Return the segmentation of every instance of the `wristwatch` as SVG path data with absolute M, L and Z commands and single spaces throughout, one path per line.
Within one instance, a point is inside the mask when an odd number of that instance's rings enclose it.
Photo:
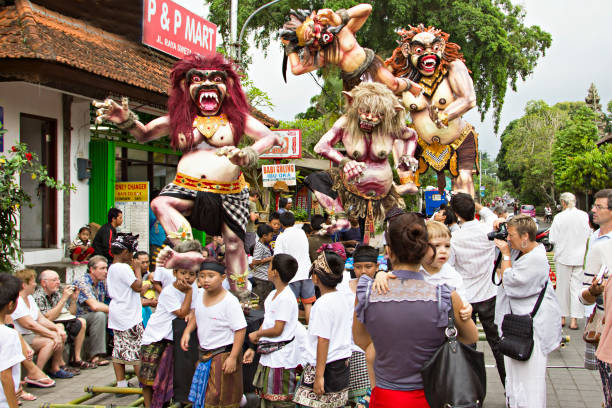
M 510 256 L 504 255 L 503 257 L 503 261 L 509 261 L 511 260 Z

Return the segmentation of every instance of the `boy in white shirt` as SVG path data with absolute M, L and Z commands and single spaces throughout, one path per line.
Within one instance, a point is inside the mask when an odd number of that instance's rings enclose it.
M 278 254 L 273 257 L 268 270 L 267 278 L 275 287 L 265 300 L 265 313 L 263 322 L 259 330 L 249 333 L 249 338 L 252 343 L 258 344 L 257 352 L 261 355 L 253 383 L 257 393 L 266 405 L 272 405 L 276 407 L 294 406 L 292 401 L 297 383 L 295 370 L 298 364 L 295 355 L 298 342 L 296 338 L 296 329 L 301 325 L 298 321 L 298 307 L 293 293 L 288 285 L 297 272 L 298 264 L 293 256 L 286 254 Z M 244 362 L 248 363 L 252 362 L 254 353 L 251 348 L 245 353 Z
M 295 257 L 298 263 L 298 270 L 295 276 L 291 281 L 289 285 L 295 296 L 303 304 L 306 322 L 309 323 L 310 312 L 313 304 L 316 300 L 314 286 L 308 275 L 311 265 L 309 253 L 309 245 L 307 236 L 301 226 L 295 226 L 295 218 L 292 212 L 288 211 L 280 215 L 280 221 L 285 229 L 277 238 L 274 248 L 274 255 L 279 254 L 289 254 Z
M 152 387 L 156 378 L 162 357 L 168 347 L 173 341 L 172 321 L 176 318 L 184 318 L 190 313 L 191 307 L 193 290 L 192 286 L 195 280 L 198 267 L 191 269 L 175 269 L 173 273 L 176 280 L 171 285 L 163 289 L 158 299 L 158 303 L 155 311 L 151 316 L 142 338 L 141 347 L 141 363 L 139 377 L 143 390 L 144 404 L 146 408 L 150 407 L 154 395 Z M 171 378 L 173 373 L 164 373 L 166 378 Z M 165 367 L 172 371 L 172 364 Z
M 301 406 L 312 407 L 343 407 L 347 403 L 350 373 L 349 364 L 349 359 L 352 353 L 351 342 L 353 314 L 354 307 L 347 302 L 346 295 L 336 290 L 336 286 L 342 281 L 345 261 L 335 253 L 328 251 L 321 253 L 311 266 L 312 282 L 319 287 L 321 295 L 313 307 L 311 313 L 308 333 L 305 339 L 305 356 L 307 363 L 305 367 L 293 401 Z
M 188 351 L 190 335 L 196 328 L 200 345 L 200 362 L 193 377 L 189 400 L 193 402 L 193 408 L 214 407 L 238 407 L 243 397 L 241 350 L 245 337 L 247 324 L 240 304 L 237 298 L 223 288 L 222 284 L 225 277 L 225 265 L 214 259 L 208 258 L 201 264 L 198 279 L 203 288 L 193 297 L 191 316 L 181 339 L 181 349 Z
M 113 256 L 113 264 L 108 268 L 107 283 L 108 294 L 111 299 L 108 316 L 108 328 L 113 329 L 114 343 L 112 354 L 113 365 L 117 382 L 117 387 L 129 387 L 125 376 L 125 364 L 134 365 L 135 374 L 139 375 L 140 357 L 140 348 L 144 327 L 142 321 L 140 294 L 142 289 L 141 263 L 133 261 L 133 253 L 137 251 L 137 237 L 129 233 L 118 235 L 111 245 L 111 252 Z
M 0 337 L 3 341 L 0 341 L 0 381 L 2 386 L 0 390 L 0 408 L 18 408 L 17 390 L 18 390 L 21 376 L 20 363 L 25 360 L 22 350 L 22 346 L 17 331 L 8 327 L 3 324 L 7 316 L 13 313 L 17 306 L 17 302 L 21 288 L 21 281 L 17 278 L 7 273 L 0 273 L 0 323 Z

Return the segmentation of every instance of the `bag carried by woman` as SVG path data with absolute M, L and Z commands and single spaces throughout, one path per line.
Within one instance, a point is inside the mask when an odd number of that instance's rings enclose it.
M 478 408 L 482 407 L 486 392 L 486 373 L 484 361 L 484 354 L 458 341 L 454 318 L 452 304 L 448 314 L 448 325 L 445 332 L 447 340 L 424 366 L 421 372 L 423 380 L 425 396 L 429 405 L 433 408 L 443 407 L 448 408 L 458 407 L 467 408 Z
M 548 279 L 540 293 L 536 303 L 531 313 L 522 315 L 518 315 L 511 313 L 504 315 L 502 323 L 502 335 L 498 345 L 498 350 L 504 355 L 519 361 L 527 361 L 531 356 L 534 345 L 533 319 L 539 308 L 542 302 L 548 283 Z

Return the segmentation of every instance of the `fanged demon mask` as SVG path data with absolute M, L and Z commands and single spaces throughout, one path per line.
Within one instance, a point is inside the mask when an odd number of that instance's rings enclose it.
M 227 85 L 226 87 L 227 74 L 225 71 L 217 70 L 212 70 L 190 69 L 186 75 L 186 81 L 191 98 L 198 108 L 202 116 L 210 116 L 218 114 L 224 99 L 227 93 Z
M 433 75 L 436 69 L 440 64 L 446 43 L 444 39 L 431 32 L 423 32 L 414 36 L 411 41 L 402 44 L 402 52 L 406 58 L 409 58 L 411 63 L 422 75 L 427 76 Z

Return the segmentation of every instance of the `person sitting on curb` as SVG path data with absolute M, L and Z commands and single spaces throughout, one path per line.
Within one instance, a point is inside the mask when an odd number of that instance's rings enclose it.
M 108 299 L 105 279 L 106 281 L 108 265 L 105 256 L 95 255 L 89 259 L 88 267 L 88 271 L 80 278 L 74 281 L 74 286 L 80 291 L 77 299 L 76 314 L 77 318 L 82 318 L 86 321 L 87 333 L 84 344 L 84 349 L 90 362 L 94 363 L 100 366 L 109 365 L 109 361 L 101 357 L 106 354 L 106 330 L 108 315 L 108 305 L 105 303 Z
M 16 309 L 11 315 L 15 328 L 31 346 L 37 355 L 37 366 L 42 370 L 51 358 L 51 377 L 63 379 L 71 378 L 75 375 L 66 369 L 63 358 L 63 352 L 66 334 L 61 325 L 56 325 L 45 317 L 40 311 L 32 295 L 36 287 L 36 272 L 30 268 L 16 272 L 15 276 L 21 279 L 22 285 Z
M 85 369 L 92 368 L 96 368 L 96 364 L 81 360 L 81 354 L 86 332 L 86 323 L 85 319 L 75 317 L 78 296 L 80 291 L 72 285 L 66 285 L 61 293 L 60 290 L 60 277 L 55 271 L 49 270 L 45 270 L 40 273 L 40 285 L 36 290 L 33 296 L 42 314 L 50 321 L 61 324 L 67 334 L 68 342 L 72 345 L 70 366 Z M 68 308 L 68 301 L 70 305 Z

